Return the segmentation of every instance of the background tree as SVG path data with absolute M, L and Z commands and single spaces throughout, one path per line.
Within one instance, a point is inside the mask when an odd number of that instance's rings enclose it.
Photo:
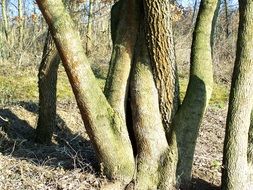
M 7 9 L 6 4 L 6 0 L 1 0 L 1 3 L 2 7 L 1 5 L 2 10 L 1 8 L 2 12 L 3 28 L 6 38 L 7 42 L 9 38 L 9 31 L 8 20 L 6 10 Z
M 248 180 L 248 158 L 251 164 L 250 158 L 252 157 L 247 158 L 248 146 L 248 139 L 253 99 L 253 59 L 252 53 L 253 45 L 252 33 L 253 27 L 253 1 L 251 0 L 244 1 L 240 0 L 239 3 L 239 9 L 240 19 L 237 46 L 237 51 L 230 94 L 226 128 L 226 133 L 224 145 L 223 170 L 222 181 L 222 190 L 235 190 L 240 189 L 244 190 L 249 189 L 249 181 L 252 186 L 252 179 Z M 249 143 L 251 144 L 251 133 L 250 135 Z
M 42 57 L 42 60 L 40 64 L 38 76 L 39 98 L 39 116 L 36 131 L 36 141 L 40 143 L 49 144 L 51 143 L 51 139 L 53 134 L 53 131 L 56 125 L 56 97 L 57 75 L 58 68 L 60 61 L 59 55 L 49 31 L 46 39 Z

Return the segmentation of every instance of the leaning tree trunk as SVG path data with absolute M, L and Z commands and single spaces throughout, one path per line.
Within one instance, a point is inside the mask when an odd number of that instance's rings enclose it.
M 42 60 L 40 64 L 38 77 L 39 81 L 38 80 L 39 94 L 39 116 L 36 131 L 36 141 L 40 143 L 46 144 L 50 144 L 52 139 L 53 131 L 56 125 L 56 96 L 57 76 L 57 72 L 60 60 L 58 53 L 51 35 L 49 31 L 48 32 L 46 39 L 43 53 Z
M 117 112 L 111 107 L 99 86 L 97 81 L 91 69 L 82 46 L 80 38 L 73 22 L 70 16 L 66 11 L 61 0 L 36 0 L 48 24 L 65 69 L 77 101 L 78 106 L 88 134 L 92 142 L 105 173 L 110 178 L 115 178 L 123 180 L 127 183 L 132 179 L 134 171 L 134 159 L 131 145 L 126 126 Z
M 200 6 L 195 28 L 193 35 L 193 39 L 191 51 L 191 55 L 190 78 L 185 97 L 181 106 L 174 119 L 174 127 L 176 131 L 177 140 L 179 149 L 179 159 L 177 171 L 177 175 L 179 178 L 179 180 L 184 188 L 188 188 L 191 180 L 191 174 L 195 147 L 200 125 L 207 106 L 212 92 L 213 80 L 212 61 L 211 40 L 212 22 L 216 8 L 217 8 L 218 0 L 202 0 Z
M 253 56 L 252 52 L 253 48 L 253 39 L 252 35 L 253 27 L 253 0 L 239 0 L 239 11 L 240 17 L 238 34 L 237 49 L 235 64 L 233 74 L 229 103 L 226 127 L 226 132 L 224 146 L 223 166 L 222 175 L 222 190 L 244 190 L 248 189 L 247 177 L 248 177 L 247 155 L 248 147 L 248 135 L 250 124 L 250 120 L 253 101 Z

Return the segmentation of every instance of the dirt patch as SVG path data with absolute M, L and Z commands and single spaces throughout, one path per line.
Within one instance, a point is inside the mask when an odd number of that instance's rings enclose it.
M 84 128 L 78 109 L 74 103 L 59 104 L 57 110 L 57 126 L 54 132 L 53 141 L 53 145 L 49 146 L 39 145 L 34 142 L 34 132 L 37 120 L 37 114 L 38 108 L 36 103 L 30 102 L 20 102 L 15 105 L 3 107 L 0 107 L 0 182 L 0 189 L 12 190 L 13 189 L 96 189 L 100 189 L 101 186 L 108 182 L 100 173 L 98 169 L 98 162 L 91 144 Z M 221 109 L 209 108 L 200 129 L 200 135 L 198 139 L 193 169 L 193 188 L 199 190 L 219 189 L 220 184 L 223 142 L 224 137 L 226 109 Z

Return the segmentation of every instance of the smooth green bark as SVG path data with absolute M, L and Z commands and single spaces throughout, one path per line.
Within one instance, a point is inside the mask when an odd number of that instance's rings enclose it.
M 117 113 L 112 108 L 107 101 L 105 96 L 100 88 L 88 62 L 77 31 L 75 29 L 74 24 L 69 15 L 66 11 L 62 2 L 58 0 L 36 0 L 49 26 L 57 48 L 60 55 L 77 101 L 78 106 L 88 134 L 94 146 L 99 159 L 106 175 L 111 178 L 118 178 L 127 181 L 131 180 L 134 172 L 134 160 L 133 153 L 126 126 Z
M 248 134 L 249 132 L 251 112 L 253 104 L 253 56 L 252 52 L 253 48 L 253 0 L 239 0 L 239 13 L 240 15 L 236 56 L 231 87 L 228 112 L 226 126 L 226 132 L 224 144 L 224 148 L 222 178 L 222 190 L 245 190 L 252 189 L 248 183 L 248 159 L 247 155 L 248 151 Z
M 211 96 L 213 83 L 212 59 L 211 44 L 211 40 L 212 22 L 214 15 L 218 2 L 218 0 L 202 0 L 200 6 L 195 28 L 193 35 L 193 39 L 191 51 L 191 55 L 190 78 L 185 97 L 181 106 L 174 119 L 173 124 L 176 131 L 176 135 L 178 144 L 179 154 L 179 159 L 177 171 L 177 175 L 183 187 L 188 186 L 191 180 L 191 173 L 196 142 L 198 136 L 199 128 L 209 100 Z

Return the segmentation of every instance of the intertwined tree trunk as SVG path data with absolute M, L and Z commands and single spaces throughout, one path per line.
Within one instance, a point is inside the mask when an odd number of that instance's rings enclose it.
M 192 49 L 191 70 L 190 80 L 185 99 L 179 108 L 179 93 L 177 72 L 170 16 L 169 1 L 157 0 L 121 0 L 112 7 L 112 30 L 113 50 L 104 93 L 100 89 L 88 63 L 77 32 L 71 19 L 60 0 L 36 0 L 49 26 L 76 98 L 86 129 L 107 177 L 121 180 L 129 189 L 132 185 L 136 189 L 176 189 L 176 180 L 178 174 L 184 184 L 189 183 L 191 176 L 191 170 L 194 150 L 200 122 L 210 97 L 212 86 L 212 66 L 210 41 L 212 20 L 218 0 L 202 0 L 201 9 L 195 30 Z
M 240 21 L 239 26 L 236 57 L 231 88 L 229 101 L 228 116 L 227 114 L 226 133 L 224 147 L 222 187 L 223 190 L 237 190 L 239 189 L 244 190 L 253 188 L 248 186 L 250 182 L 252 186 L 252 179 L 248 180 L 249 169 L 253 169 L 248 167 L 248 159 L 250 158 L 251 152 L 248 148 L 248 142 L 251 143 L 252 138 L 250 129 L 249 142 L 248 138 L 249 129 L 250 125 L 251 113 L 253 102 L 253 56 L 252 52 L 253 48 L 253 37 L 252 33 L 253 29 L 253 0 L 240 0 L 239 3 Z M 249 166 L 253 162 L 249 160 Z
M 40 64 L 38 76 L 39 98 L 39 116 L 36 131 L 36 141 L 40 143 L 49 144 L 51 143 L 51 139 L 53 134 L 53 131 L 56 125 L 56 96 L 57 76 L 57 72 L 60 61 L 59 55 L 49 31 L 48 32 L 46 39 L 43 53 L 42 60 Z

